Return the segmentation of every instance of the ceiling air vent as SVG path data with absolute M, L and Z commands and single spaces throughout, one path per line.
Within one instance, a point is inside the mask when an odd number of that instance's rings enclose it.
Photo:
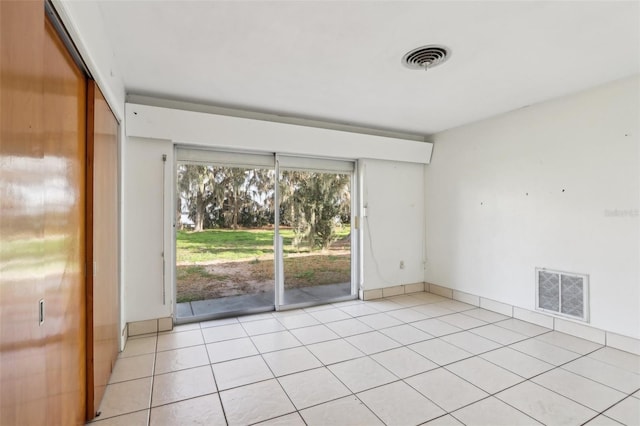
M 427 70 L 445 62 L 450 56 L 450 51 L 446 47 L 438 45 L 428 45 L 414 49 L 404 55 L 402 61 L 405 66 L 411 69 L 422 69 Z

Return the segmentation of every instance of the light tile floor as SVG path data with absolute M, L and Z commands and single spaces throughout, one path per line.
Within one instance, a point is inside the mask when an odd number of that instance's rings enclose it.
M 278 312 L 178 326 L 173 331 L 131 338 L 118 360 L 101 405 L 97 426 L 120 425 L 268 425 L 511 425 L 640 425 L 640 357 L 428 293 L 417 293 L 368 302 L 353 301 L 292 311 Z

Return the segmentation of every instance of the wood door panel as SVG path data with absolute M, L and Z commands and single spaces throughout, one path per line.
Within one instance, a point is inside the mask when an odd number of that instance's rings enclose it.
M 69 54 L 50 23 L 46 21 L 45 53 L 44 64 L 46 75 L 44 83 L 44 158 L 42 169 L 45 176 L 45 202 L 44 253 L 46 317 L 44 324 L 45 342 L 47 349 L 47 386 L 51 389 L 47 407 L 48 417 L 59 419 L 60 424 L 82 424 L 85 418 L 85 394 L 86 390 L 85 353 L 85 209 L 86 79 Z
M 85 78 L 72 61 L 45 18 L 43 2 L 35 1 L 0 1 L 0 277 L 0 425 L 83 424 L 85 413 L 84 326 L 84 220 Z M 38 303 L 41 298 L 45 300 L 45 322 L 40 326 Z
M 91 207 L 87 209 L 90 222 L 89 230 L 92 247 L 88 252 L 94 265 L 94 271 L 87 288 L 88 329 L 87 340 L 93 344 L 88 351 L 88 364 L 93 373 L 88 375 L 88 391 L 87 396 L 88 416 L 92 417 L 99 406 L 119 350 L 119 336 L 118 235 L 118 124 L 104 97 L 93 81 L 89 84 L 89 115 L 88 134 L 89 164 L 88 184 L 92 186 L 91 195 Z
M 11 2 L 1 1 L 0 6 L 0 246 L 0 425 L 25 424 L 45 424 L 46 412 L 41 406 L 46 397 L 45 354 L 41 328 L 38 324 L 37 304 L 42 295 L 44 282 L 42 265 L 44 209 L 43 184 L 44 180 L 39 167 L 43 157 L 43 126 L 42 119 L 44 14 L 42 8 L 35 8 L 27 2 Z M 29 56 L 20 53 L 29 50 Z

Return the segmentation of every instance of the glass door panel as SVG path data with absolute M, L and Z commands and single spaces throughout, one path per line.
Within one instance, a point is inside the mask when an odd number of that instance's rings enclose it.
M 177 165 L 176 230 L 176 313 L 177 322 L 270 310 L 274 309 L 274 209 L 275 169 L 265 167 L 236 167 L 232 164 L 223 166 L 212 163 L 179 161 Z
M 279 305 L 313 304 L 352 296 L 351 236 L 352 230 L 351 200 L 352 172 L 337 172 L 284 168 L 279 173 L 279 233 L 282 243 L 282 264 L 279 268 L 282 274 Z

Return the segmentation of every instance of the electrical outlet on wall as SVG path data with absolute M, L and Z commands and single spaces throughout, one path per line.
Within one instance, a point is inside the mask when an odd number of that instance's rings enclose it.
M 399 267 L 401 268 L 399 269 L 403 269 L 405 268 L 405 264 L 403 260 L 401 260 L 400 263 Z

